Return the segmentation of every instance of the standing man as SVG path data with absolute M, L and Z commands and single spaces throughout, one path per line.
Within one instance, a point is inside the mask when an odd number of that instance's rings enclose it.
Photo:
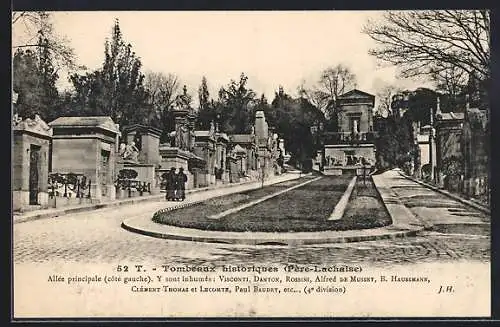
M 183 167 L 179 168 L 179 172 L 177 175 L 176 181 L 177 183 L 177 188 L 176 186 L 177 191 L 176 198 L 181 201 L 184 201 L 185 199 L 185 184 L 187 181 L 187 176 L 183 171 Z
M 175 199 L 176 179 L 175 169 L 173 166 L 168 173 L 166 177 L 166 200 L 168 201 L 172 201 Z

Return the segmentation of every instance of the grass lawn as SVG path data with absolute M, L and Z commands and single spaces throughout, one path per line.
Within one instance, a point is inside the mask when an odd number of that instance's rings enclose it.
M 338 201 L 345 191 L 352 176 L 326 176 L 321 179 L 282 194 L 233 214 L 217 219 L 206 218 L 209 216 L 248 202 L 300 183 L 306 179 L 282 183 L 256 190 L 216 198 L 197 205 L 169 212 L 158 214 L 152 219 L 157 222 L 182 227 L 221 231 L 297 232 L 302 231 L 344 230 L 380 227 L 390 224 L 391 220 L 370 178 L 364 187 L 362 177 L 358 180 L 343 218 L 336 221 L 327 221 Z
M 379 196 L 377 191 L 371 178 L 367 178 L 365 184 L 362 177 L 358 177 L 357 181 L 349 202 L 342 218 L 336 222 L 335 228 L 338 230 L 357 229 L 363 229 L 387 226 L 392 223 L 392 220 Z
M 153 221 L 160 223 L 183 227 L 206 229 L 204 226 L 215 220 L 207 218 L 207 217 L 263 197 L 270 194 L 283 190 L 316 177 L 317 176 L 306 176 L 298 179 L 279 183 L 252 190 L 222 196 L 210 199 L 198 204 L 175 210 L 163 213 L 156 213 L 153 217 Z

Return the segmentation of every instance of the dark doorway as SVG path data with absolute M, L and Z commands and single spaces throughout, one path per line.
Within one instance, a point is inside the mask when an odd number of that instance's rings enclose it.
M 30 145 L 30 154 L 29 177 L 29 204 L 34 205 L 38 204 L 38 200 L 39 178 L 39 171 L 40 151 L 41 147 L 36 145 Z
M 109 175 L 108 177 L 109 166 L 110 152 L 111 151 L 101 150 L 101 160 L 100 175 L 101 191 L 101 195 L 103 196 L 107 196 L 108 192 L 108 191 L 107 187 Z

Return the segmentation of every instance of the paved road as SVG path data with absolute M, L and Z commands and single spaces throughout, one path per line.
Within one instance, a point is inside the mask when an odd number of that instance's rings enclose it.
M 131 206 L 110 208 L 56 218 L 43 219 L 14 225 L 14 261 L 16 265 L 28 265 L 34 263 L 74 263 L 105 264 L 131 262 L 158 264 L 186 263 L 193 264 L 210 262 L 215 264 L 232 263 L 294 263 L 335 264 L 341 262 L 359 263 L 364 262 L 376 265 L 430 262 L 449 260 L 462 260 L 489 261 L 490 241 L 489 233 L 475 224 L 461 225 L 457 228 L 442 228 L 437 231 L 424 231 L 416 237 L 404 239 L 301 247 L 252 246 L 201 243 L 158 239 L 129 232 L 120 227 L 121 222 L 126 218 L 152 213 L 164 206 L 165 202 L 159 201 Z M 489 218 L 433 191 L 417 187 L 418 184 L 408 181 L 407 185 L 398 189 L 398 194 L 414 213 L 431 220 L 436 224 L 448 224 L 453 221 L 462 222 L 487 222 Z

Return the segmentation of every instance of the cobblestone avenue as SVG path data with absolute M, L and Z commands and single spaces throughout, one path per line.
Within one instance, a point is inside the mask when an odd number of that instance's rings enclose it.
M 129 232 L 119 227 L 123 219 L 140 215 L 151 214 L 164 206 L 164 202 L 152 202 L 132 206 L 104 209 L 90 212 L 15 224 L 13 251 L 15 264 L 70 262 L 87 263 L 132 263 L 171 264 L 178 263 L 187 264 L 212 263 L 216 264 L 229 263 L 298 263 L 330 264 L 344 262 L 365 262 L 377 265 L 426 262 L 465 259 L 470 260 L 489 261 L 490 241 L 489 234 L 479 233 L 470 233 L 466 227 L 444 234 L 430 231 L 421 233 L 416 237 L 402 239 L 303 247 L 260 246 L 256 247 L 238 245 L 212 244 L 158 239 Z

